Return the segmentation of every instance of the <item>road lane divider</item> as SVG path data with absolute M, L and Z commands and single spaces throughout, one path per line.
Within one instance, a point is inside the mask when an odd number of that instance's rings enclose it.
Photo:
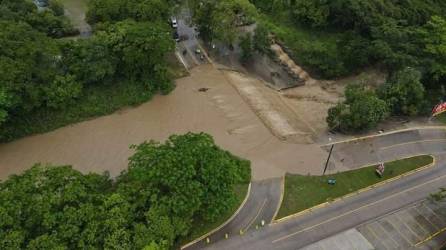
M 436 166 L 436 159 L 433 155 L 429 155 L 432 157 L 432 163 L 426 165 L 413 170 L 394 177 L 388 179 L 369 186 L 347 194 L 342 196 L 320 204 L 314 206 L 296 213 L 289 215 L 279 219 L 274 219 L 271 224 L 272 225 L 280 223 L 297 217 L 302 216 L 315 210 L 326 207 L 334 203 L 360 194 L 382 186 L 403 178 L 414 174 L 419 172 Z M 402 160 L 418 156 L 421 156 L 419 155 L 412 156 L 400 159 L 398 160 Z
M 273 223 L 275 220 L 282 204 L 284 195 L 285 187 L 285 175 L 283 175 L 281 179 L 281 192 L 279 200 L 278 205 L 274 214 L 269 224 Z
M 258 210 L 255 216 L 254 217 L 248 224 L 245 228 L 246 229 L 242 229 L 243 233 L 244 232 L 248 231 L 251 226 L 255 221 L 258 217 L 265 206 L 267 201 L 267 198 L 265 198 L 261 206 Z
M 222 224 L 216 228 L 198 238 L 180 247 L 181 250 L 182 250 L 195 244 L 199 242 L 213 234 L 218 231 L 225 226 L 235 218 L 240 212 L 244 206 L 250 196 L 251 188 L 252 183 L 250 182 L 248 186 L 247 195 L 246 195 L 244 200 L 234 214 L 227 220 Z
M 446 227 L 445 227 L 434 233 L 422 240 L 415 244 L 414 246 L 417 247 L 426 242 L 429 241 L 437 236 L 442 233 L 446 231 Z

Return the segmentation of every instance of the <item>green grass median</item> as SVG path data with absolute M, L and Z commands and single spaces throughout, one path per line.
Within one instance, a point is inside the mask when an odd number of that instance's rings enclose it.
M 385 164 L 385 171 L 381 179 L 375 172 L 375 165 L 340 173 L 322 176 L 307 176 L 287 174 L 285 178 L 285 187 L 283 200 L 278 214 L 276 218 L 277 219 L 299 212 L 317 205 L 359 190 L 397 176 L 427 165 L 433 162 L 433 157 L 429 155 L 422 155 L 390 162 Z M 328 184 L 328 179 L 336 179 L 336 185 Z

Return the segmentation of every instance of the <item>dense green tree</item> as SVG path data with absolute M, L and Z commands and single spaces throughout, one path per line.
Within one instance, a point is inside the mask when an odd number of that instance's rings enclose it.
M 157 91 L 168 92 L 173 89 L 173 84 L 170 78 L 167 74 L 167 67 L 165 58 L 167 53 L 173 50 L 175 45 L 170 35 L 169 29 L 165 23 L 154 23 L 138 22 L 127 20 L 109 26 L 103 31 L 99 31 L 97 35 L 98 39 L 106 44 L 111 50 L 115 58 L 118 58 L 117 73 L 126 80 L 132 82 L 143 82 L 152 92 Z
M 151 183 L 153 192 L 151 199 L 156 199 L 159 205 L 174 209 L 170 213 L 170 218 L 174 220 L 178 219 L 181 226 L 176 228 L 182 228 L 191 221 L 180 219 L 180 214 L 186 218 L 191 218 L 195 212 L 200 211 L 201 216 L 206 219 L 213 219 L 227 209 L 233 201 L 233 192 L 232 187 L 234 183 L 249 180 L 249 164 L 234 157 L 229 153 L 218 148 L 211 137 L 205 134 L 187 134 L 183 136 L 172 136 L 163 144 L 152 142 L 144 143 L 136 147 L 136 153 L 130 158 L 129 169 L 126 179 L 132 183 Z
M 192 4 L 194 11 L 194 20 L 198 25 L 201 35 L 208 40 L 216 40 L 228 44 L 233 44 L 236 40 L 237 36 L 237 32 L 233 32 L 240 26 L 252 23 L 257 13 L 256 8 L 247 0 L 203 0 L 205 1 L 195 0 Z
M 36 31 L 26 23 L 17 23 L 10 21 L 0 21 L 1 28 L 0 33 L 0 88 L 4 94 L 8 97 L 8 104 L 9 108 L 16 108 L 28 111 L 39 106 L 44 105 L 44 85 L 52 82 L 57 72 L 56 63 L 56 58 L 58 51 L 56 44 L 42 33 Z
M 437 82 L 446 79 L 446 20 L 439 16 L 433 16 L 432 18 L 420 31 L 422 38 L 424 49 L 429 67 L 428 66 L 428 71 L 433 80 Z
M 345 90 L 346 99 L 344 103 L 341 103 L 334 107 L 328 110 L 327 122 L 331 130 L 336 130 L 344 132 L 348 132 L 365 130 L 373 128 L 377 126 L 379 122 L 386 118 L 388 114 L 388 108 L 386 102 L 379 99 L 373 91 L 367 89 L 361 85 L 349 85 Z
M 407 68 L 403 70 L 395 73 L 386 84 L 382 85 L 378 92 L 380 98 L 386 101 L 393 114 L 398 115 L 415 115 L 419 114 L 425 102 L 425 89 L 421 82 L 421 73 L 415 69 L 411 68 Z
M 111 48 L 107 45 L 107 38 L 95 36 L 89 39 L 84 39 L 76 41 L 69 41 L 61 44 L 62 56 L 62 63 L 64 72 L 75 76 L 77 81 L 87 85 L 102 83 L 107 83 L 113 79 L 117 70 L 117 65 L 119 61 L 118 55 L 114 53 Z
M 112 181 L 107 174 L 83 174 L 66 166 L 55 167 L 36 165 L 22 174 L 12 176 L 4 182 L 0 182 L 0 249 L 138 249 L 163 250 L 171 248 L 176 239 L 187 234 L 194 220 L 198 218 L 211 220 L 225 212 L 234 200 L 234 184 L 242 182 L 248 182 L 250 178 L 249 162 L 240 159 L 217 147 L 210 136 L 205 134 L 187 134 L 182 136 L 173 136 L 164 144 L 148 142 L 135 147 L 136 153 L 131 157 L 128 171 L 122 173 L 116 181 Z
M 381 0 L 338 0 L 334 1 L 318 0 L 271 1 L 261 0 L 251 0 L 255 5 L 264 10 L 274 19 L 279 16 L 278 22 L 293 23 L 300 29 L 308 30 L 312 33 L 326 32 L 340 34 L 341 39 L 337 39 L 333 47 L 329 41 L 317 41 L 306 44 L 300 40 L 297 46 L 291 46 L 300 62 L 322 76 L 328 78 L 332 78 L 354 72 L 370 64 L 378 63 L 391 73 L 409 66 L 422 68 L 422 72 L 428 72 L 431 76 L 422 78 L 428 83 L 432 80 L 438 83 L 438 79 L 445 56 L 441 54 L 438 45 L 442 44 L 441 35 L 442 18 L 446 15 L 446 2 L 441 0 L 421 0 L 403 1 Z M 325 53 L 315 53 L 323 49 Z M 424 27 L 421 32 L 418 32 L 420 27 Z M 316 26 L 318 30 L 310 29 Z M 287 42 L 292 43 L 288 37 Z M 337 57 L 333 55 L 338 52 Z
M 53 108 L 62 108 L 66 105 L 70 103 L 71 100 L 80 96 L 82 89 L 82 84 L 76 81 L 75 77 L 71 75 L 67 75 L 63 76 L 56 76 L 53 81 L 49 85 L 44 88 L 44 91 L 46 95 L 47 101 L 47 106 Z
M 63 16 L 63 10 L 60 9 L 61 6 L 56 3 L 55 5 L 50 5 L 51 9 L 42 11 L 37 11 L 37 8 L 32 1 L 22 0 L 2 0 L 0 3 L 0 21 L 5 20 L 19 22 L 26 22 L 35 29 L 53 37 L 61 37 L 65 35 L 73 34 L 76 32 L 65 16 Z
M 327 20 L 330 14 L 329 1 L 327 0 L 317 0 L 313 1 L 303 0 L 296 0 L 293 7 L 293 16 L 298 20 L 302 22 L 310 25 L 314 27 L 323 26 L 327 26 Z
M 111 183 L 107 177 L 93 174 L 84 175 L 67 167 L 50 167 L 36 166 L 19 176 L 13 176 L 8 180 L 0 184 L 0 209 L 2 216 L 6 216 L 11 223 L 1 223 L 0 228 L 0 242 L 18 245 L 22 248 L 27 246 L 31 249 L 51 249 L 55 247 L 62 247 L 75 246 L 79 238 L 83 236 L 86 230 L 100 219 L 100 211 L 92 208 L 100 205 Z M 97 246 L 101 245 L 98 232 L 94 235 Z
M 49 3 L 49 8 L 51 9 L 55 16 L 60 16 L 64 15 L 64 7 L 60 0 L 50 0 Z
M 131 18 L 137 21 L 166 22 L 168 21 L 171 14 L 171 7 L 174 1 L 170 0 L 90 0 L 88 3 L 89 6 L 87 15 L 87 19 L 89 23 L 93 24 L 101 22 L 116 22 Z

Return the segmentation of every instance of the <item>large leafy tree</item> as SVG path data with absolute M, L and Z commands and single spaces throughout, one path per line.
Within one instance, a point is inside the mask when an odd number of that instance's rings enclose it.
M 224 43 L 231 44 L 235 42 L 237 37 L 237 32 L 234 32 L 238 27 L 247 24 L 252 23 L 257 13 L 256 8 L 247 0 L 203 0 L 205 1 L 198 0 L 193 1 L 194 17 L 195 21 L 198 25 L 201 34 L 205 39 L 212 40 L 217 40 Z
M 331 44 L 336 44 L 322 53 L 312 53 L 321 50 L 321 43 L 331 43 L 326 41 L 311 41 L 308 45 L 298 39 L 299 44 L 293 47 L 292 35 L 282 34 L 278 36 L 286 41 L 288 46 L 292 47 L 301 63 L 325 77 L 331 78 L 354 72 L 370 64 L 380 63 L 391 73 L 401 70 L 409 66 L 421 68 L 423 73 L 428 71 L 429 77 L 424 78 L 426 84 L 432 81 L 437 83 L 441 82 L 442 68 L 444 55 L 441 54 L 441 36 L 444 16 L 446 16 L 446 2 L 441 0 L 419 0 L 403 1 L 381 0 L 305 0 L 283 1 L 251 0 L 254 4 L 271 15 L 272 19 L 279 17 L 279 22 L 283 22 L 283 18 L 289 18 L 288 24 L 295 23 L 299 29 L 319 27 L 315 34 L 321 31 L 331 33 L 335 30 L 343 38 Z M 418 29 L 423 26 L 421 38 L 420 40 Z M 333 58 L 336 62 L 330 61 L 325 58 Z M 334 59 L 330 54 L 338 53 Z M 310 51 L 312 56 L 306 56 Z M 341 70 L 343 66 L 347 70 Z
M 422 28 L 420 30 L 424 47 L 424 52 L 426 55 L 427 61 L 429 66 L 428 70 L 431 77 L 437 82 L 446 79 L 446 21 L 443 17 L 437 16 L 433 16 L 431 20 Z
M 33 29 L 27 23 L 17 23 L 10 21 L 0 21 L 1 28 L 0 33 L 0 88 L 6 95 L 10 97 L 10 106 L 26 110 L 30 110 L 43 104 L 43 87 L 47 82 L 52 82 L 57 72 L 55 65 L 55 59 L 58 52 L 56 44 L 50 39 L 43 34 Z
M 296 0 L 293 9 L 293 16 L 302 22 L 310 25 L 314 27 L 322 26 L 326 26 L 328 17 L 330 13 L 329 2 L 328 0 L 319 0 L 315 1 L 301 0 Z
M 233 188 L 234 183 L 250 180 L 249 163 L 233 156 L 228 152 L 222 150 L 215 145 L 211 136 L 204 134 L 189 134 L 181 136 L 172 136 L 163 145 L 152 141 L 137 146 L 135 155 L 130 158 L 129 169 L 123 181 L 132 185 L 150 185 L 151 195 L 146 197 L 140 197 L 136 194 L 128 195 L 137 199 L 135 204 L 145 204 L 145 199 L 158 200 L 157 205 L 172 221 L 179 233 L 184 233 L 184 229 L 189 225 L 192 217 L 198 214 L 205 219 L 212 220 L 230 207 L 234 197 Z
M 56 1 L 51 1 L 51 9 L 38 12 L 36 7 L 32 1 L 22 0 L 2 0 L 0 3 L 0 20 L 3 20 L 19 22 L 25 22 L 32 26 L 36 30 L 43 32 L 52 37 L 60 37 L 75 33 L 75 31 L 65 16 L 63 16 L 63 8 L 62 11 Z
M 137 21 L 147 21 L 156 22 L 161 21 L 166 22 L 171 14 L 171 7 L 174 1 L 172 0 L 91 0 L 88 2 L 89 8 L 87 15 L 87 20 L 92 24 L 103 22 L 116 22 L 131 18 Z
M 61 45 L 62 55 L 62 67 L 64 72 L 75 76 L 77 81 L 81 82 L 86 85 L 106 83 L 110 82 L 114 77 L 117 70 L 117 65 L 119 61 L 118 57 L 107 44 L 107 39 L 103 39 L 95 35 L 93 38 L 75 41 L 68 41 Z
M 96 207 L 102 204 L 105 195 L 110 186 L 110 182 L 107 177 L 93 174 L 84 175 L 67 167 L 56 167 L 48 168 L 40 166 L 36 166 L 19 176 L 13 176 L 5 182 L 0 184 L 0 215 L 2 219 L 0 225 L 0 248 L 5 249 L 11 249 L 15 246 L 22 248 L 28 247 L 33 248 L 56 248 L 60 247 L 67 248 L 68 246 L 81 247 L 81 242 L 90 241 L 91 246 L 101 246 L 100 231 L 95 225 L 101 217 L 101 211 Z
M 129 81 L 138 82 L 140 81 L 147 85 L 150 90 L 155 91 L 159 90 L 165 93 L 169 92 L 173 87 L 172 83 L 167 74 L 167 66 L 165 61 L 165 57 L 168 52 L 172 51 L 174 47 L 174 43 L 170 36 L 169 30 L 166 23 L 156 23 L 138 22 L 130 20 L 126 20 L 109 26 L 103 31 L 97 32 L 98 39 L 108 46 L 116 58 L 119 58 L 117 66 L 117 72 L 119 76 Z
M 373 128 L 377 126 L 379 122 L 386 118 L 388 114 L 388 108 L 386 102 L 378 98 L 372 90 L 368 90 L 364 85 L 349 85 L 345 91 L 346 99 L 344 103 L 341 103 L 334 107 L 328 110 L 327 122 L 331 130 L 336 130 L 344 132 L 348 132 L 365 130 Z
M 421 73 L 417 70 L 413 68 L 406 68 L 406 69 L 399 71 L 392 76 L 387 83 L 381 86 L 378 93 L 381 99 L 385 100 L 388 104 L 393 114 L 398 115 L 415 115 L 419 114 L 425 102 L 425 89 L 421 82 Z
M 187 134 L 182 136 L 173 136 L 164 143 L 148 142 L 135 146 L 136 152 L 130 159 L 129 169 L 118 177 L 116 181 L 111 180 L 107 174 L 83 174 L 67 166 L 54 167 L 37 165 L 20 175 L 12 176 L 0 185 L 0 249 L 143 249 L 158 250 L 171 248 L 177 238 L 187 234 L 194 220 L 198 218 L 212 220 L 228 209 L 234 199 L 234 184 L 242 182 L 248 182 L 250 178 L 249 162 L 240 159 L 217 147 L 210 136 L 205 134 Z

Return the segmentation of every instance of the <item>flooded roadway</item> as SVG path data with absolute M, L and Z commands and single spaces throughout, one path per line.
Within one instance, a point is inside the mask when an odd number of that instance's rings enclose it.
M 192 69 L 191 76 L 177 80 L 177 88 L 168 96 L 156 96 L 150 101 L 135 108 L 129 108 L 107 116 L 61 128 L 49 133 L 29 137 L 5 144 L 0 144 L 0 179 L 4 179 L 9 175 L 19 173 L 37 163 L 66 164 L 84 172 L 98 172 L 109 171 L 114 177 L 127 167 L 127 159 L 133 152 L 128 145 L 141 143 L 146 140 L 165 140 L 170 134 L 179 134 L 189 132 L 205 132 L 213 135 L 219 146 L 252 161 L 253 175 L 254 179 L 263 179 L 280 176 L 287 172 L 306 174 L 320 174 L 327 154 L 315 144 L 305 145 L 285 143 L 274 137 L 231 85 L 225 73 L 217 70 L 209 63 Z M 198 88 L 209 88 L 208 92 L 199 92 Z

